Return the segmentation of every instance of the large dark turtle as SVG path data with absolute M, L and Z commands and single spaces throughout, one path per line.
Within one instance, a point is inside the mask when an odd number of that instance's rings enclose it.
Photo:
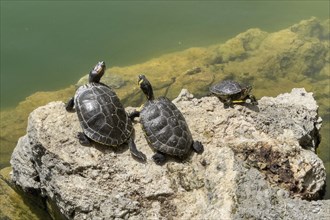
M 187 156 L 191 149 L 191 148 L 198 153 L 203 152 L 203 145 L 198 141 L 193 141 L 192 136 L 184 117 L 177 107 L 167 98 L 165 97 L 154 98 L 152 86 L 144 75 L 139 75 L 138 80 L 140 87 L 146 96 L 148 100 L 143 106 L 142 110 L 133 112 L 130 116 L 135 117 L 140 116 L 140 122 L 148 143 L 157 153 L 152 158 L 157 164 L 161 164 L 166 160 L 165 155 L 169 155 L 183 158 Z
M 109 86 L 99 82 L 105 71 L 105 62 L 101 61 L 91 71 L 89 75 L 89 83 L 78 88 L 74 97 L 70 99 L 66 106 L 66 111 L 72 111 L 74 106 L 75 106 L 79 121 L 83 131 L 78 133 L 79 140 L 82 145 L 91 145 L 90 140 L 104 145 L 113 146 L 118 146 L 126 142 L 128 143 L 131 153 L 139 159 L 145 160 L 145 155 L 141 152 L 137 150 L 133 138 L 133 128 L 131 120 L 126 113 L 124 108 L 116 94 Z
M 256 97 L 251 94 L 250 93 L 252 89 L 253 88 L 249 85 L 243 87 L 237 82 L 230 80 L 225 80 L 223 81 L 218 83 L 210 87 L 210 92 L 216 96 L 224 103 L 225 107 L 232 106 L 232 104 L 239 103 L 246 103 L 257 104 Z

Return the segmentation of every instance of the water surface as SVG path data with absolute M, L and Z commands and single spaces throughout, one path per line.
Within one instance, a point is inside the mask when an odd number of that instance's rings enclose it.
M 204 46 L 224 41 L 250 28 L 258 27 L 263 30 L 271 32 L 285 28 L 302 20 L 315 16 L 321 19 L 329 17 L 329 1 L 178 1 L 50 1 L 1 1 L 1 109 L 13 107 L 27 96 L 37 91 L 46 91 L 59 89 L 75 83 L 97 60 L 105 60 L 109 66 L 123 66 L 141 62 L 168 52 L 176 51 L 191 47 Z

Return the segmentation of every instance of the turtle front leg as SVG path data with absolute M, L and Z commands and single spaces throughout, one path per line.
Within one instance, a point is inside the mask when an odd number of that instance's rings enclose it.
M 225 100 L 224 103 L 224 108 L 226 108 L 226 109 L 230 107 L 232 107 L 233 103 L 232 99 L 230 98 L 229 98 Z
M 128 141 L 128 144 L 131 154 L 138 159 L 144 162 L 146 161 L 146 157 L 145 154 L 141 153 L 143 152 L 138 151 L 135 144 L 132 135 Z
M 255 105 L 259 105 L 258 104 L 256 97 L 253 95 L 248 95 L 249 99 L 251 100 L 251 104 Z
M 135 110 L 129 114 L 128 115 L 128 116 L 131 120 L 132 121 L 135 119 L 133 118 L 140 117 L 140 113 L 142 110 L 144 105 L 142 105 L 137 109 L 139 110 Z
M 65 107 L 66 111 L 71 112 L 73 111 L 74 103 L 74 97 L 73 97 L 66 103 Z
M 152 156 L 152 158 L 157 165 L 161 165 L 165 162 L 166 158 L 167 157 L 163 154 L 157 151 L 157 153 Z
M 135 120 L 133 119 L 140 116 L 140 112 L 136 110 L 134 110 L 134 111 L 128 114 L 128 118 L 129 117 L 131 121 Z

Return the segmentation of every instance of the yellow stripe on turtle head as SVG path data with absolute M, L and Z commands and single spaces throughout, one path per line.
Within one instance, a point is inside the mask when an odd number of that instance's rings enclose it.
M 236 103 L 245 103 L 245 101 L 243 100 L 235 100 L 231 102 L 235 104 Z
M 141 85 L 144 80 L 142 79 L 141 78 L 138 82 L 138 85 Z

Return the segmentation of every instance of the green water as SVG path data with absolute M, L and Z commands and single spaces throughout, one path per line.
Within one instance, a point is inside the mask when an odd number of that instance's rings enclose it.
M 271 32 L 285 28 L 302 20 L 315 16 L 321 19 L 329 17 L 329 1 L 178 1 L 56 1 L 5 1 L 1 0 L 1 109 L 13 107 L 27 96 L 37 91 L 46 91 L 59 89 L 75 83 L 97 60 L 105 60 L 109 66 L 122 66 L 142 62 L 165 53 L 180 50 L 194 46 L 204 46 L 220 42 L 230 38 L 254 26 Z
M 57 90 L 76 83 L 98 60 L 105 60 L 108 66 L 125 66 L 143 62 L 166 53 L 183 50 L 191 47 L 206 46 L 223 42 L 248 29 L 256 27 L 269 32 L 277 31 L 288 27 L 312 16 L 323 20 L 329 18 L 329 1 L 189 1 L 43 1 L 1 1 L 1 26 L 1 54 L 0 58 L 1 84 L 1 95 L 0 110 L 9 109 L 15 106 L 26 97 L 37 91 L 44 91 Z M 319 150 L 319 155 L 327 164 L 327 169 L 330 170 L 329 141 L 329 105 L 324 106 L 319 106 L 323 114 L 322 142 Z M 8 165 L 9 159 L 0 163 Z M 4 145 L 0 147 L 2 155 Z M 330 198 L 329 188 L 327 198 Z M 274 95 L 279 94 L 274 90 Z M 14 149 L 12 145 L 9 150 Z

